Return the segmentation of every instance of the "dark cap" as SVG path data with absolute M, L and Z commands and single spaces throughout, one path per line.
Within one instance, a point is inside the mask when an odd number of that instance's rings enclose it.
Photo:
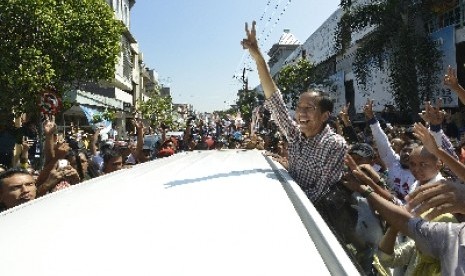
M 350 148 L 349 153 L 350 154 L 355 154 L 363 158 L 374 158 L 374 151 L 372 147 L 369 144 L 365 143 L 356 143 Z

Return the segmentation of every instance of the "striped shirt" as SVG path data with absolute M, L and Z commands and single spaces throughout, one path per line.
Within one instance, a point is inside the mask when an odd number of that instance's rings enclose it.
M 310 200 L 315 203 L 328 192 L 330 188 L 340 180 L 343 174 L 344 157 L 348 149 L 346 142 L 343 137 L 333 132 L 327 124 L 322 131 L 314 137 L 306 138 L 301 132 L 299 128 L 290 116 L 279 89 L 265 102 L 273 113 L 273 117 L 280 130 L 286 137 L 289 142 L 288 151 L 288 162 L 289 166 L 288 171 L 290 175 L 302 189 Z

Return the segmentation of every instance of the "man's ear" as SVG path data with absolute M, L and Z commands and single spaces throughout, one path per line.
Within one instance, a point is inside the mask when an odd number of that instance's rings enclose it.
M 330 113 L 329 111 L 325 111 L 322 115 L 323 116 L 323 120 L 324 122 L 328 121 L 330 117 Z

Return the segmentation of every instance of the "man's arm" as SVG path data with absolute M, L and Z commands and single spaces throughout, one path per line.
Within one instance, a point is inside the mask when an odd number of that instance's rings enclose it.
M 90 147 L 90 151 L 93 156 L 96 156 L 97 154 L 98 148 L 97 144 L 99 135 L 100 135 L 101 128 L 99 127 L 97 127 L 92 137 Z
M 357 186 L 357 191 L 361 194 L 366 197 L 371 207 L 377 211 L 387 222 L 390 225 L 404 234 L 408 234 L 408 224 L 409 220 L 413 217 L 405 208 L 398 206 L 387 200 L 373 191 L 367 184 L 370 180 L 368 176 L 360 171 L 356 170 L 352 172 L 356 178 L 361 181 L 361 185 Z
M 249 30 L 247 22 L 245 25 L 246 38 L 243 39 L 241 43 L 244 49 L 248 49 L 251 56 L 255 60 L 259 77 L 266 99 L 270 98 L 274 92 L 278 90 L 277 86 L 273 80 L 265 60 L 258 46 L 258 43 L 256 37 L 256 23 L 257 22 L 253 21 L 251 30 Z
M 44 145 L 45 163 L 47 163 L 54 159 L 55 155 L 54 148 L 54 138 L 53 136 L 56 131 L 56 126 L 55 122 L 48 120 L 44 122 L 43 127 L 45 138 Z
M 442 214 L 449 213 L 454 213 L 465 214 L 465 184 L 447 180 L 442 180 L 435 183 L 422 185 L 406 197 L 407 203 L 407 208 L 410 210 L 414 210 L 414 213 L 421 214 L 431 209 L 431 212 L 427 214 L 426 219 L 430 220 Z
M 426 127 L 419 123 L 414 123 L 414 133 L 417 138 L 421 140 L 425 148 L 431 153 L 435 155 L 460 179 L 465 182 L 465 165 L 452 156 L 442 148 L 439 148 L 433 136 L 430 132 Z
M 137 119 L 131 121 L 136 128 L 137 141 L 136 146 L 135 155 L 136 162 L 145 162 L 147 161 L 145 157 L 142 152 L 143 151 L 144 135 L 144 127 L 143 122 Z
M 339 113 L 339 117 L 342 121 L 343 125 L 343 133 L 344 137 L 348 140 L 349 143 L 355 143 L 360 142 L 358 138 L 357 134 L 354 129 L 351 122 L 348 111 L 349 111 L 350 103 L 348 103 L 343 107 Z
M 367 122 L 370 126 L 371 132 L 372 130 L 373 137 L 378 149 L 379 156 L 387 167 L 389 170 L 397 161 L 398 163 L 398 158 L 396 154 L 392 148 L 387 136 L 381 128 L 379 123 L 375 117 L 373 110 L 373 100 L 368 100 L 364 108 L 364 112 Z
M 249 32 L 247 22 L 245 26 L 246 36 L 241 43 L 244 49 L 248 49 L 250 54 L 256 62 L 257 69 L 262 87 L 264 91 L 265 97 L 270 102 L 266 106 L 272 107 L 271 110 L 273 118 L 283 134 L 284 134 L 289 141 L 293 141 L 299 134 L 297 126 L 293 124 L 293 121 L 288 112 L 284 101 L 281 96 L 276 96 L 275 94 L 279 89 L 273 80 L 264 58 L 259 49 L 256 37 L 255 20 L 252 24 L 252 28 Z

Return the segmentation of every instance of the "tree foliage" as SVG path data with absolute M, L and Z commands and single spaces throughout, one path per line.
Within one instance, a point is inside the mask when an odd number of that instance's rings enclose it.
M 173 128 L 175 124 L 174 115 L 173 117 L 172 98 L 170 97 L 165 97 L 159 96 L 159 89 L 158 87 L 151 93 L 150 98 L 146 101 L 138 101 L 137 105 L 137 109 L 142 115 L 143 119 L 150 121 L 150 125 L 155 129 L 159 127 L 162 123 L 169 127 Z
M 295 108 L 299 97 L 301 93 L 307 91 L 309 87 L 313 84 L 317 83 L 321 83 L 322 78 L 319 78 L 316 69 L 312 63 L 306 59 L 300 59 L 296 64 L 290 64 L 285 66 L 279 71 L 277 79 L 277 85 L 280 89 L 283 96 L 284 101 L 289 104 L 290 103 L 293 108 Z
M 359 43 L 354 64 L 354 71 L 358 83 L 365 88 L 372 67 L 376 66 L 380 68 L 387 65 L 394 100 L 400 111 L 405 113 L 418 111 L 421 101 L 431 96 L 434 89 L 434 85 L 437 81 L 437 73 L 440 68 L 439 64 L 441 53 L 428 35 L 426 28 L 426 23 L 433 15 L 429 6 L 421 1 L 398 0 L 370 1 L 365 5 L 354 5 L 353 1 L 341 0 L 340 6 L 344 9 L 344 13 L 340 20 L 336 34 L 336 49 L 342 52 L 350 46 L 352 33 L 358 32 L 370 27 L 375 28 Z
M 240 111 L 242 119 L 243 119 L 246 125 L 249 125 L 251 122 L 253 109 L 258 106 L 261 101 L 262 103 L 264 99 L 264 95 L 260 94 L 255 90 L 250 90 L 246 89 L 248 90 L 239 90 L 238 95 L 238 99 L 236 102 L 237 106 L 237 110 Z
M 124 27 L 121 22 L 115 19 L 111 8 L 102 0 L 2 0 L 0 4 L 0 36 L 3 40 L 0 44 L 0 107 L 10 110 L 21 111 L 37 110 L 37 100 L 43 89 L 50 85 L 56 86 L 60 94 L 67 89 L 82 82 L 92 82 L 100 80 L 111 80 L 114 76 L 115 67 L 120 51 L 121 35 Z

